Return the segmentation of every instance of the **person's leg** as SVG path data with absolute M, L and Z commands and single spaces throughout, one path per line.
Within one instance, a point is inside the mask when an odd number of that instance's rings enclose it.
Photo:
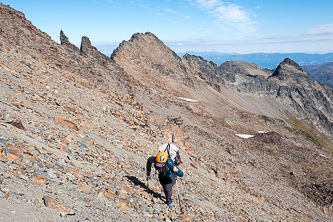
M 166 197 L 166 191 L 165 186 L 166 182 L 165 179 L 160 176 L 159 175 L 159 180 L 161 185 L 163 189 L 164 195 L 165 193 L 165 199 Z
M 166 199 L 166 203 L 168 204 L 172 203 L 172 188 L 174 185 L 176 181 L 175 180 L 175 175 L 170 176 L 172 177 L 166 178 L 160 178 L 160 182 L 163 188 L 165 195 Z

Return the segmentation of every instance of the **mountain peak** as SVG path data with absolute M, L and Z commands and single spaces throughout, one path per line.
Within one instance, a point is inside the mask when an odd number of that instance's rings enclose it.
M 293 60 L 289 58 L 285 58 L 284 61 L 281 62 L 281 64 L 286 64 L 294 67 L 299 70 L 303 71 L 301 67 Z
M 133 35 L 129 41 L 123 41 L 119 46 L 111 55 L 111 59 L 113 60 L 127 72 L 131 74 L 144 85 L 151 87 L 153 85 L 158 86 L 158 88 L 172 88 L 167 86 L 174 80 L 179 79 L 184 75 L 184 68 L 180 57 L 153 34 L 149 32 L 143 33 L 137 33 Z
M 276 78 L 283 81 L 292 81 L 296 83 L 300 81 L 298 80 L 305 81 L 303 80 L 309 81 L 313 80 L 312 79 L 310 75 L 306 72 L 294 61 L 289 58 L 284 59 L 281 63 L 280 63 L 274 72 L 271 77 L 274 78 Z
M 119 57 L 121 53 L 123 53 L 127 49 L 131 47 L 143 47 L 150 48 L 150 49 L 157 46 L 162 48 L 163 49 L 167 48 L 162 41 L 155 36 L 155 35 L 150 32 L 145 32 L 147 33 L 137 33 L 133 34 L 129 41 L 125 41 L 125 40 L 120 43 L 118 47 L 118 48 L 115 49 L 111 56 L 111 59 L 116 59 L 117 55 Z
M 140 37 L 147 36 L 151 37 L 158 41 L 162 42 L 162 41 L 158 39 L 159 38 L 152 33 L 150 32 L 146 32 L 144 33 L 137 33 L 133 34 L 130 41 L 134 39 L 139 39 Z

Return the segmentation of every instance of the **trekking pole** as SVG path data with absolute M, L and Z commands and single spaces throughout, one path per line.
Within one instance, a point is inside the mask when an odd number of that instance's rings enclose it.
M 177 192 L 179 204 L 181 213 L 183 212 L 182 206 L 181 203 L 180 195 L 177 181 L 177 177 L 176 180 L 176 182 Z
M 147 192 L 149 189 L 149 176 L 147 176 Z

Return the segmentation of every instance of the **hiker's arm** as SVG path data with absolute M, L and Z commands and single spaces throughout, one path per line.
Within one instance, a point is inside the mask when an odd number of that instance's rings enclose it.
M 151 157 L 149 158 L 148 158 L 146 166 L 147 176 L 150 175 L 151 170 L 151 166 L 155 159 L 155 157 Z
M 177 176 L 182 177 L 183 177 L 183 173 L 177 166 L 175 167 L 179 170 L 176 172 L 175 172 Z
M 172 169 L 175 174 L 180 177 L 184 176 L 183 175 L 183 172 L 176 166 L 174 165 Z

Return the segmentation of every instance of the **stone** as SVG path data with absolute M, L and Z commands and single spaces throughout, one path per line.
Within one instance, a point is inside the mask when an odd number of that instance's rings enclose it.
M 191 217 L 186 215 L 180 215 L 180 218 L 185 221 L 192 221 Z
M 69 128 L 73 128 L 73 129 L 78 131 L 79 129 L 76 124 L 71 121 L 68 120 L 64 118 L 58 117 L 55 118 L 56 121 L 61 123 L 65 125 L 71 127 Z
M 9 151 L 13 154 L 17 156 L 19 156 L 22 152 L 22 150 L 17 148 L 17 147 L 12 144 L 11 144 L 7 147 L 8 151 Z
M 24 181 L 29 181 L 29 177 L 25 175 L 20 174 L 19 177 L 21 179 L 26 180 Z
M 20 158 L 17 156 L 13 154 L 9 154 L 8 156 L 7 154 L 7 161 L 12 161 L 10 162 L 15 161 L 20 161 Z
M 15 118 L 13 114 L 9 113 L 7 113 L 4 117 L 4 122 L 10 123 L 14 121 Z
M 58 177 L 53 171 L 52 169 L 48 169 L 47 171 L 47 175 L 51 178 L 54 179 Z
M 40 175 L 34 175 L 30 178 L 32 179 L 39 182 L 39 183 L 46 184 L 48 183 L 48 181 L 44 176 Z
M 60 203 L 54 199 L 48 196 L 43 196 L 44 204 L 45 206 L 53 209 L 59 212 L 60 212 L 64 213 L 68 215 L 72 215 L 75 214 L 75 213 L 74 209 L 68 207 L 63 204 Z
M 26 130 L 26 129 L 22 123 L 20 119 L 14 119 L 14 120 L 10 122 L 10 124 L 17 128 L 22 130 Z

